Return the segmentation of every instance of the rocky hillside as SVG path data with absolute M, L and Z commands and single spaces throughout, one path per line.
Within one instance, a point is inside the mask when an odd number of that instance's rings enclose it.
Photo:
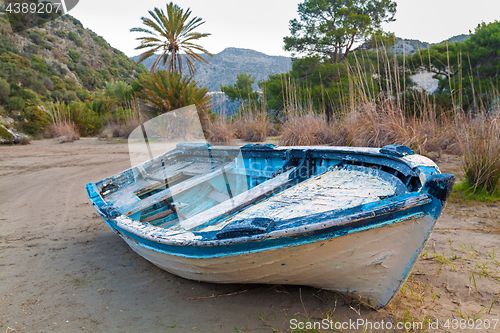
M 282 56 L 270 56 L 263 53 L 247 49 L 231 48 L 227 48 L 221 52 L 214 55 L 213 59 L 207 56 L 204 57 L 209 61 L 209 64 L 202 63 L 197 65 L 198 70 L 195 76 L 200 85 L 208 87 L 210 91 L 221 91 L 220 85 L 233 85 L 236 81 L 236 75 L 242 73 L 247 73 L 257 78 L 253 89 L 258 90 L 257 82 L 267 79 L 268 75 L 283 72 L 288 72 L 291 68 L 291 58 Z M 150 68 L 155 59 L 152 57 L 143 62 L 147 68 Z M 139 55 L 131 58 L 138 61 Z
M 4 15 L 0 15 L 0 115 L 7 119 L 13 119 L 14 125 L 1 122 L 0 127 L 10 125 L 34 136 L 47 118 L 37 106 L 57 101 L 72 102 L 81 102 L 91 99 L 94 92 L 101 88 L 109 81 L 124 81 L 130 84 L 142 73 L 148 72 L 144 65 L 138 65 L 122 52 L 110 46 L 102 37 L 83 27 L 81 22 L 69 15 L 64 15 L 39 27 L 13 33 L 10 25 Z M 4 7 L 0 1 L 0 8 Z
M 397 54 L 412 54 L 418 51 L 418 50 L 425 49 L 435 44 L 433 44 L 419 41 L 419 40 L 396 38 L 396 44 L 391 47 L 391 51 L 395 50 Z M 452 43 L 459 42 L 463 42 L 471 36 L 463 34 L 461 35 L 455 36 L 436 44 Z

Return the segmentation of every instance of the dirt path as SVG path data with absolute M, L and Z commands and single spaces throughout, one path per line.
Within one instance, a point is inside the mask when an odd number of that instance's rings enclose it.
M 0 147 L 0 332 L 88 331 L 93 332 L 231 332 L 239 331 L 262 332 L 290 331 L 290 320 L 298 319 L 296 326 L 318 323 L 327 318 L 340 323 L 362 319 L 374 322 L 402 322 L 439 321 L 439 329 L 431 331 L 468 331 L 468 329 L 446 329 L 443 325 L 448 321 L 473 318 L 491 321 L 489 332 L 500 331 L 500 323 L 493 329 L 493 320 L 500 319 L 500 271 L 498 267 L 500 260 L 500 209 L 497 205 L 449 206 L 431 237 L 428 248 L 418 263 L 404 289 L 389 307 L 377 312 L 365 309 L 353 301 L 349 306 L 342 297 L 334 293 L 311 288 L 258 285 L 219 285 L 194 282 L 177 277 L 159 269 L 132 252 L 120 238 L 113 234 L 89 204 L 85 191 L 85 184 L 114 174 L 129 167 L 127 147 L 123 144 L 106 144 L 93 139 L 83 139 L 74 143 L 59 144 L 51 140 L 37 141 L 28 146 Z M 444 171 L 456 169 L 456 161 L 449 159 L 440 163 Z

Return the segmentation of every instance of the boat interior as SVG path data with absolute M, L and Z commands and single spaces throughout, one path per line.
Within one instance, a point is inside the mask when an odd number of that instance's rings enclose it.
M 132 219 L 164 229 L 206 231 L 218 231 L 234 221 L 272 219 L 274 226 L 285 225 L 286 220 L 336 210 L 344 210 L 418 190 L 421 186 L 420 181 L 414 171 L 405 164 L 394 159 L 373 155 L 336 152 L 332 153 L 317 151 L 276 149 L 262 145 L 252 145 L 238 149 L 233 147 L 217 148 L 208 146 L 179 146 L 174 151 L 164 154 L 116 175 L 96 183 L 96 188 L 107 205 Z

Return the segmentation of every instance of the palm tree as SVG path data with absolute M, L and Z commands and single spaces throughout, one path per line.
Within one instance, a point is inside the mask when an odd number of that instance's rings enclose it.
M 141 49 L 150 48 L 149 50 L 141 54 L 138 63 L 139 63 L 152 56 L 159 50 L 161 50 L 160 54 L 156 59 L 151 68 L 150 72 L 153 73 L 159 66 L 161 60 L 167 71 L 178 71 L 182 74 L 183 66 L 181 51 L 185 53 L 184 57 L 188 67 L 191 77 L 196 70 L 194 63 L 196 61 L 208 63 L 206 59 L 196 52 L 197 51 L 204 53 L 213 58 L 213 55 L 206 50 L 201 46 L 192 42 L 201 38 L 212 34 L 194 32 L 192 31 L 204 23 L 201 18 L 195 17 L 188 21 L 191 12 L 189 7 L 186 12 L 177 5 L 171 2 L 167 7 L 166 15 L 161 9 L 155 7 L 153 11 L 148 11 L 152 18 L 141 17 L 143 23 L 152 29 L 138 28 L 132 28 L 130 32 L 142 32 L 153 36 L 140 37 L 136 39 L 141 41 L 141 45 L 134 49 Z

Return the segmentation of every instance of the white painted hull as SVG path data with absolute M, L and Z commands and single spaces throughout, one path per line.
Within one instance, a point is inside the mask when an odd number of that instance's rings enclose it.
M 375 308 L 385 306 L 399 290 L 411 271 L 435 223 L 435 219 L 429 215 L 414 220 L 404 221 L 386 226 L 353 233 L 339 237 L 293 247 L 285 247 L 254 253 L 200 259 L 188 258 L 157 252 L 143 247 L 130 238 L 122 236 L 134 251 L 157 266 L 173 274 L 192 280 L 220 283 L 254 283 L 303 285 L 346 293 L 362 300 Z

